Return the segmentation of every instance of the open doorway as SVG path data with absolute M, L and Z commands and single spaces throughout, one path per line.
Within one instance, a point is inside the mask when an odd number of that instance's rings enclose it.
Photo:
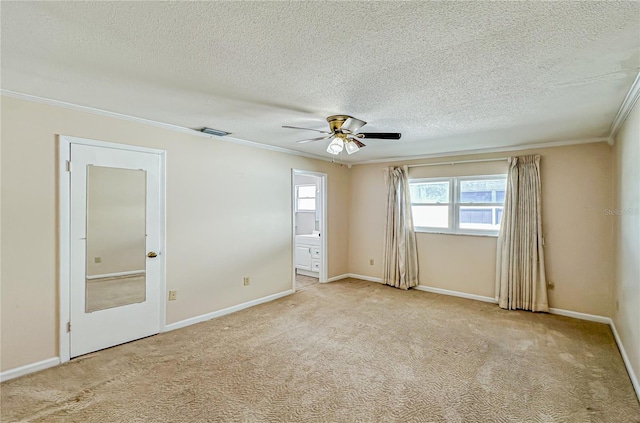
M 321 282 L 325 282 L 327 278 L 326 205 L 326 174 L 315 172 L 294 169 L 292 173 L 292 213 L 293 231 L 292 235 L 293 241 L 293 291 L 300 291 Z

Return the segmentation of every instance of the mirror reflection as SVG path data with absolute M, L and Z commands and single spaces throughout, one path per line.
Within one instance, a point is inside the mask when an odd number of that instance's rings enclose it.
M 86 313 L 146 301 L 146 282 L 145 278 L 146 258 L 146 171 L 95 166 L 87 166 L 86 291 Z

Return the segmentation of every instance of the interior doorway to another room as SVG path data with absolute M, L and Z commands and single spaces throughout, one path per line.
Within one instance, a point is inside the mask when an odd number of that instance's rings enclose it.
M 325 233 L 326 223 L 326 174 L 307 171 L 293 170 L 293 243 L 294 247 L 293 286 L 295 291 L 303 290 L 320 282 L 325 282 L 327 277 L 326 262 L 326 237 Z

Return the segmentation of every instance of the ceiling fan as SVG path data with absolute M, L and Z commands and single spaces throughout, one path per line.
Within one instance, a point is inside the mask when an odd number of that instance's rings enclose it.
M 284 125 L 283 128 L 309 130 L 322 133 L 326 135 L 320 137 L 296 141 L 299 143 L 305 143 L 331 139 L 327 148 L 327 152 L 334 155 L 339 155 L 344 149 L 350 155 L 366 145 L 360 140 L 365 139 L 382 139 L 397 140 L 401 138 L 401 133 L 358 133 L 357 131 L 364 126 L 366 122 L 347 115 L 334 115 L 326 118 L 330 127 L 330 131 L 325 131 L 307 128 Z

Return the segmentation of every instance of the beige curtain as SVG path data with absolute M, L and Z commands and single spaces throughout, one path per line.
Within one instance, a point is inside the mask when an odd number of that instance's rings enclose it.
M 406 290 L 418 285 L 418 264 L 416 242 L 412 216 L 407 171 L 409 170 L 405 167 L 389 167 L 385 169 L 385 177 L 387 185 L 387 213 L 385 229 L 384 260 L 384 268 L 383 283 Z
M 540 312 L 548 312 L 548 304 L 544 260 L 541 209 L 540 155 L 510 157 L 505 202 L 498 242 L 496 277 L 496 285 L 500 307 L 506 309 L 519 309 Z

